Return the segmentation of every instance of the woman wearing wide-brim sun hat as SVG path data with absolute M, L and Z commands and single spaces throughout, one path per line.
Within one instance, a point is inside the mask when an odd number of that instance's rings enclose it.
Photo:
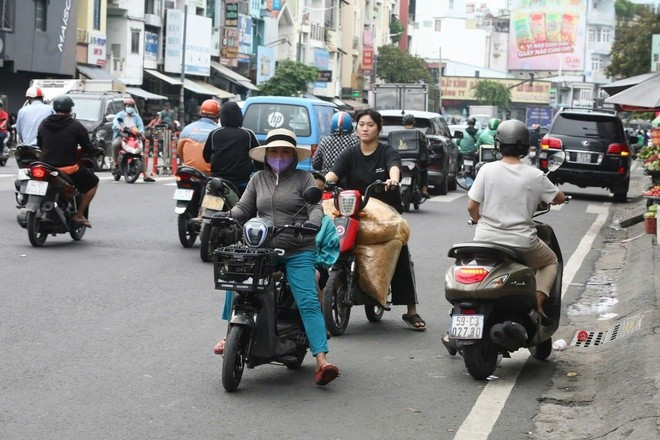
M 288 129 L 275 129 L 268 133 L 265 145 L 251 149 L 249 155 L 251 159 L 264 163 L 264 169 L 256 173 L 250 180 L 240 200 L 231 210 L 231 216 L 242 223 L 257 215 L 271 220 L 275 226 L 282 226 L 286 224 L 298 224 L 319 229 L 322 221 L 323 212 L 320 204 L 310 204 L 305 208 L 306 202 L 302 195 L 308 187 L 317 186 L 313 177 L 308 171 L 296 169 L 297 163 L 310 157 L 311 152 L 309 148 L 298 146 L 295 134 Z M 285 266 L 288 280 L 303 321 L 312 353 L 316 358 L 317 366 L 315 376 L 317 385 L 326 385 L 340 374 L 336 366 L 328 362 L 326 356 L 328 349 L 325 322 L 317 295 L 315 262 L 316 258 L 316 244 L 314 236 L 302 236 L 286 231 L 277 236 L 273 241 L 272 245 L 285 250 L 285 255 L 277 258 L 277 262 Z

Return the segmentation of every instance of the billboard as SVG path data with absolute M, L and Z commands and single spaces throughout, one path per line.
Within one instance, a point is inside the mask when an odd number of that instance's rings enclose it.
M 187 17 L 185 45 L 186 49 L 185 58 L 185 74 L 205 76 L 210 76 L 211 46 L 212 42 L 211 37 L 212 22 L 210 18 L 188 14 Z M 181 73 L 181 66 L 183 39 L 183 22 L 184 16 L 183 11 L 167 9 L 167 35 L 165 45 L 165 57 L 164 68 L 165 72 Z
M 508 64 L 508 70 L 546 70 L 581 71 L 584 67 L 584 60 L 586 33 L 586 0 L 551 0 L 544 1 L 512 0 L 509 37 Z
M 239 40 L 239 46 L 238 53 L 244 56 L 239 56 L 239 62 L 243 61 L 248 62 L 253 50 L 253 25 L 252 18 L 247 15 L 239 14 L 238 18 Z
M 90 32 L 88 34 L 88 42 L 87 63 L 90 64 L 102 66 L 105 66 L 106 62 L 106 44 L 107 40 L 105 35 L 100 33 Z
M 443 77 L 441 79 L 441 87 L 443 100 L 475 100 L 473 91 L 480 80 L 487 80 L 499 83 L 511 88 L 511 102 L 518 103 L 523 103 L 548 104 L 550 98 L 551 82 L 547 81 L 536 81 L 532 84 L 527 83 L 518 85 L 521 81 L 517 79 L 484 78 L 466 77 Z

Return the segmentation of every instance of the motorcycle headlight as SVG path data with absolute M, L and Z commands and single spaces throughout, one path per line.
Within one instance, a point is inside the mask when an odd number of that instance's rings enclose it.
M 267 240 L 273 228 L 273 224 L 270 220 L 258 218 L 250 220 L 243 225 L 243 236 L 246 244 L 250 247 L 261 247 Z

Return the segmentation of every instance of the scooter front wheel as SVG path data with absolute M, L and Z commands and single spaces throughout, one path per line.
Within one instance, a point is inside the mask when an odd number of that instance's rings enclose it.
M 135 182 L 143 171 L 143 163 L 141 159 L 134 159 L 133 161 L 126 163 L 124 171 L 124 178 L 125 182 L 131 184 Z
M 241 326 L 235 325 L 230 328 L 226 341 L 223 358 L 222 377 L 222 384 L 226 391 L 231 392 L 235 391 L 239 386 L 246 363 L 246 357 L 244 339 L 245 328 Z
M 328 331 L 334 336 L 341 336 L 345 331 L 349 321 L 351 309 L 345 302 L 349 300 L 350 295 L 346 272 L 345 268 L 341 268 L 330 272 L 323 294 L 323 313 Z
M 497 360 L 499 352 L 497 346 L 490 341 L 484 339 L 473 344 L 463 346 L 463 354 L 465 366 L 470 374 L 477 380 L 484 380 L 494 373 L 497 364 Z

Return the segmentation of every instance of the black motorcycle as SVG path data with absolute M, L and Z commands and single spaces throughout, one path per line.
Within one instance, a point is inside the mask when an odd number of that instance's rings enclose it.
M 404 212 L 409 212 L 411 203 L 416 211 L 424 200 L 421 194 L 421 166 L 428 166 L 429 148 L 427 137 L 419 130 L 415 129 L 403 129 L 401 130 L 394 130 L 388 134 L 388 144 L 393 148 L 399 151 L 402 162 L 400 185 L 401 198 Z
M 193 167 L 183 166 L 177 169 L 176 178 L 177 188 L 174 193 L 173 197 L 176 202 L 175 213 L 178 214 L 178 233 L 179 239 L 183 247 L 188 248 L 193 246 L 200 231 L 202 220 L 198 217 L 203 193 L 207 180 L 207 176 Z
M 458 186 L 466 190 L 469 190 L 474 182 L 476 176 L 477 170 L 477 165 L 479 162 L 479 157 L 476 151 L 473 153 L 466 153 L 462 154 L 462 161 L 460 170 L 458 175 L 456 178 L 456 182 Z
M 213 213 L 223 211 L 229 211 L 238 201 L 241 194 L 239 190 L 231 181 L 217 177 L 214 177 L 208 180 L 204 196 L 201 203 L 201 208 L 203 212 L 204 218 L 200 227 L 200 256 L 203 262 L 209 262 L 213 261 L 213 253 L 216 248 L 229 245 L 237 242 L 239 238 L 240 229 L 233 225 L 227 225 L 227 227 L 218 227 L 209 220 Z
M 23 224 L 19 217 L 19 224 L 27 230 L 29 240 L 32 246 L 39 247 L 44 244 L 48 236 L 63 233 L 69 233 L 72 239 L 76 241 L 81 240 L 86 230 L 84 224 L 72 221 L 82 199 L 82 194 L 78 192 L 70 178 L 55 167 L 41 162 L 35 162 L 30 165 L 28 174 L 30 178 L 26 184 L 25 194 L 29 195 L 25 210 L 25 220 Z M 94 168 L 93 160 L 84 157 L 79 163 L 80 166 L 85 166 L 90 169 Z M 88 211 L 84 215 L 88 217 Z
M 277 272 L 273 262 L 277 256 L 284 255 L 284 251 L 272 247 L 271 243 L 274 237 L 286 230 L 315 235 L 318 229 L 291 225 L 275 227 L 271 221 L 261 218 L 253 218 L 243 225 L 243 238 L 245 243 L 219 248 L 214 253 L 214 266 L 215 288 L 221 290 L 232 290 L 235 294 L 223 358 L 222 379 L 223 387 L 230 392 L 236 390 L 240 383 L 245 367 L 252 368 L 262 364 L 279 363 L 290 369 L 298 369 L 302 363 L 309 348 L 307 335 L 284 271 Z M 309 203 L 318 203 L 322 192 L 314 186 L 305 191 L 305 200 Z M 231 218 L 210 218 L 218 228 L 238 223 Z

